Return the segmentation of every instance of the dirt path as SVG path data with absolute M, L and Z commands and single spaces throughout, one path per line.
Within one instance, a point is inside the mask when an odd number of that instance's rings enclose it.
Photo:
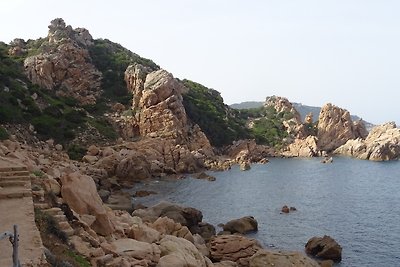
M 7 231 L 13 232 L 13 224 L 18 224 L 19 236 L 19 259 L 22 266 L 40 266 L 43 258 L 43 247 L 41 237 L 34 220 L 34 212 L 30 178 L 25 166 L 20 165 L 6 159 L 0 157 L 0 233 Z M 12 246 L 8 239 L 0 240 L 0 267 L 12 267 Z

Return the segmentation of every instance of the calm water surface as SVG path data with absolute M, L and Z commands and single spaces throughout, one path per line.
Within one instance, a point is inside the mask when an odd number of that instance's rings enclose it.
M 265 245 L 279 249 L 302 251 L 307 240 L 314 236 L 330 235 L 343 247 L 342 262 L 336 266 L 400 266 L 400 161 L 380 163 L 344 158 L 335 158 L 333 164 L 321 164 L 319 159 L 273 159 L 267 165 L 253 165 L 251 170 L 242 173 L 237 167 L 225 172 L 208 172 L 218 179 L 212 182 L 190 178 L 176 181 L 153 181 L 141 188 L 158 192 L 160 194 L 133 200 L 136 202 L 151 205 L 166 200 L 197 208 L 203 212 L 204 220 L 214 225 L 247 215 L 255 216 L 259 224 L 259 231 L 251 235 Z M 280 214 L 280 209 L 284 204 L 296 207 L 298 211 L 288 214 Z

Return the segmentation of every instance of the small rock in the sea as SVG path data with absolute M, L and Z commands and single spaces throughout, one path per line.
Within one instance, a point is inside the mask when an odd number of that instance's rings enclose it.
M 290 211 L 296 211 L 298 210 L 294 207 L 290 207 Z
M 250 168 L 250 162 L 246 161 L 242 162 L 240 164 L 240 170 L 243 171 L 250 170 L 251 166 Z
M 284 205 L 281 210 L 281 212 L 285 213 L 289 213 L 290 210 L 288 206 L 286 205 Z
M 210 181 L 215 181 L 216 179 L 215 177 L 208 174 L 204 172 L 202 172 L 193 176 L 198 179 L 204 179 Z
M 327 158 L 329 157 L 325 157 L 321 162 L 322 163 L 332 163 L 333 162 L 333 158 L 331 157 Z
M 319 258 L 329 260 L 337 261 L 341 261 L 341 257 L 342 249 L 340 245 L 332 238 L 329 236 L 324 235 L 326 236 L 322 237 L 314 237 L 308 240 L 307 244 L 305 246 L 305 251 L 306 253 Z

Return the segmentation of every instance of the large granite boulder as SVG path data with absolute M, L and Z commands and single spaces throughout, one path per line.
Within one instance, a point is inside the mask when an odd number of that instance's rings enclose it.
M 397 159 L 400 157 L 400 129 L 395 126 L 397 125 L 393 122 L 389 122 L 382 125 L 377 126 L 372 129 L 365 140 L 359 138 L 354 140 L 350 140 L 335 150 L 334 153 L 364 159 L 376 161 L 383 161 Z
M 202 220 L 203 215 L 199 210 L 189 207 L 185 207 L 175 204 L 163 201 L 158 204 L 146 209 L 139 209 L 134 211 L 132 215 L 140 217 L 143 221 L 148 222 L 154 222 L 160 217 L 167 217 L 180 224 L 186 226 L 190 229 L 190 227 L 197 226 Z
M 207 263 L 206 259 L 197 249 L 194 244 L 185 239 L 173 236 L 167 235 L 162 239 L 160 240 L 159 245 L 161 252 L 162 257 L 161 257 L 157 266 L 162 267 L 205 267 L 209 266 Z
M 194 239 L 193 236 L 189 230 L 186 226 L 183 226 L 179 223 L 175 222 L 171 219 L 167 217 L 159 217 L 155 222 L 150 224 L 149 227 L 153 228 L 154 229 L 158 232 L 163 235 L 170 235 L 178 237 L 183 238 L 193 243 L 194 243 Z
M 363 131 L 363 123 L 360 121 L 354 124 L 348 111 L 331 104 L 330 102 L 322 107 L 320 113 L 318 123 L 318 146 L 320 150 L 331 152 L 340 146 L 344 144 L 351 139 L 355 139 L 359 137 L 365 137 L 365 125 Z
M 62 187 L 61 188 L 61 194 L 64 200 L 69 206 L 74 211 L 80 215 L 90 215 L 96 217 L 91 227 L 94 230 L 99 234 L 104 235 L 112 234 L 114 230 L 114 226 L 110 219 L 99 195 L 97 191 L 95 183 L 90 176 L 83 175 L 78 172 L 74 172 L 70 173 L 65 173 L 61 178 Z
M 128 256 L 134 258 L 138 260 L 146 260 L 150 266 L 155 266 L 160 259 L 161 252 L 159 248 L 156 244 L 151 244 L 143 242 L 128 238 L 122 238 L 117 240 L 116 240 L 111 243 L 111 247 L 113 251 L 122 256 Z
M 341 261 L 342 256 L 341 258 L 342 249 L 340 245 L 332 238 L 329 236 L 324 235 L 326 236 L 322 237 L 314 237 L 309 240 L 305 246 L 305 250 L 307 254 L 323 259 L 337 261 Z
M 286 266 L 307 267 L 321 267 L 318 263 L 312 259 L 298 252 L 271 251 L 264 250 L 260 250 L 250 258 L 249 263 L 249 267 L 255 267 L 278 266 L 282 266 L 282 267 Z
M 232 233 L 236 233 L 245 234 L 249 232 L 257 231 L 258 229 L 258 223 L 254 217 L 250 216 L 246 216 L 241 218 L 232 220 L 223 225 L 223 230 Z
M 295 139 L 293 143 L 289 144 L 287 148 L 282 154 L 287 157 L 312 157 L 319 156 L 320 152 L 317 144 L 318 140 L 315 136 L 309 136 L 304 139 Z
M 210 259 L 217 262 L 222 261 L 232 261 L 237 263 L 241 266 L 248 266 L 250 257 L 254 255 L 258 251 L 261 249 L 261 245 L 254 239 L 250 239 L 243 236 L 237 235 L 222 235 L 213 237 L 210 241 Z
M 57 95 L 75 98 L 83 105 L 95 104 L 102 91 L 100 87 L 101 83 L 102 75 L 91 62 L 88 47 L 93 43 L 93 39 L 87 30 L 81 28 L 73 30 L 71 26 L 67 26 L 63 20 L 59 18 L 52 21 L 49 27 L 48 39 L 41 45 L 41 53 L 26 58 L 24 62 L 25 71 L 28 78 L 31 82 L 49 90 L 53 90 Z

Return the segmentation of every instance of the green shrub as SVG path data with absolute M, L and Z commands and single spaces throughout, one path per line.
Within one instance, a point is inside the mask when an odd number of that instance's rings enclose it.
M 85 120 L 86 114 L 83 110 L 78 110 L 72 109 L 65 112 L 64 116 L 66 120 L 72 123 L 78 124 L 82 124 Z
M 89 124 L 98 130 L 99 133 L 108 139 L 113 140 L 117 139 L 118 136 L 115 130 L 111 124 L 105 119 L 100 118 L 98 119 L 93 119 L 89 120 Z
M 0 126 L 0 140 L 5 140 L 9 138 L 9 134 L 6 129 Z
M 69 146 L 67 150 L 67 154 L 68 154 L 70 159 L 75 160 L 81 160 L 82 158 L 86 153 L 87 149 L 81 146 L 76 144 L 73 144 Z
M 80 255 L 76 254 L 74 251 L 70 250 L 66 251 L 66 253 L 67 256 L 72 258 L 76 263 L 80 267 L 88 267 L 92 266 L 85 258 Z

